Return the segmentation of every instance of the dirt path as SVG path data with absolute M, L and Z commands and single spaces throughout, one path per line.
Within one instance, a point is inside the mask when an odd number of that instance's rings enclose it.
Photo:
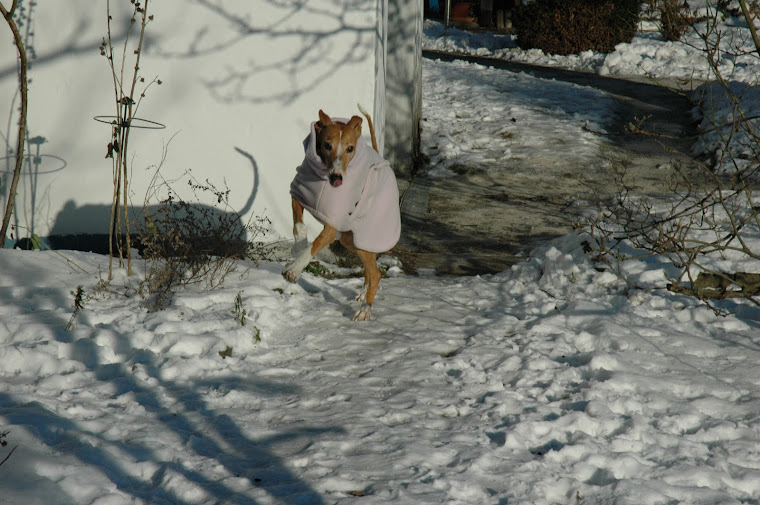
M 524 72 L 538 77 L 567 81 L 596 88 L 608 94 L 617 103 L 615 124 L 605 125 L 610 142 L 597 159 L 575 165 L 548 160 L 532 158 L 529 163 L 518 160 L 498 171 L 473 170 L 447 179 L 414 178 L 410 181 L 400 181 L 402 193 L 402 240 L 394 251 L 409 269 L 434 269 L 438 275 L 467 275 L 500 272 L 525 259 L 532 248 L 542 241 L 567 234 L 584 210 L 589 208 L 594 191 L 607 196 L 616 192 L 608 168 L 611 163 L 625 164 L 641 193 L 652 195 L 662 194 L 669 165 L 677 155 L 668 152 L 652 137 L 626 133 L 625 126 L 636 118 L 650 116 L 646 123 L 647 130 L 677 138 L 668 141 L 669 147 L 686 153 L 695 132 L 695 125 L 689 113 L 691 105 L 687 98 L 672 87 L 600 76 L 590 73 L 548 68 L 475 57 L 460 57 L 469 61 L 514 72 Z M 425 52 L 424 57 L 450 60 L 459 57 L 438 53 Z

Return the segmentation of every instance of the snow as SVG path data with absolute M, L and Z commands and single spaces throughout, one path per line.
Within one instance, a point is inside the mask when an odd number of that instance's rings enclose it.
M 428 157 L 428 173 L 432 176 L 449 176 L 457 166 L 497 169 L 508 160 L 530 160 L 538 164 L 543 159 L 556 159 L 557 145 L 563 146 L 564 158 L 574 163 L 597 154 L 604 141 L 598 134 L 605 132 L 605 125 L 614 120 L 610 98 L 601 91 L 571 83 L 537 78 L 523 73 L 513 73 L 462 61 L 449 63 L 426 60 L 423 69 L 423 87 L 430 100 L 446 105 L 429 112 L 430 107 L 424 109 L 421 132 L 423 153 Z
M 0 459 L 18 447 L 0 469 L 0 504 L 380 504 L 741 504 L 760 500 L 760 308 L 731 301 L 732 315 L 721 317 L 694 299 L 664 290 L 667 264 L 655 258 L 632 260 L 625 269 L 648 289 L 632 289 L 607 270 L 599 270 L 583 251 L 584 236 L 574 233 L 534 249 L 527 261 L 497 275 L 451 278 L 406 275 L 395 265 L 381 284 L 371 322 L 350 322 L 361 278 L 326 279 L 305 274 L 297 286 L 283 281 L 280 263 L 241 263 L 219 288 L 210 291 L 200 284 L 179 291 L 165 309 L 154 312 L 141 292 L 142 267 L 130 278 L 120 269 L 111 283 L 102 282 L 108 258 L 84 252 L 0 250 L 0 432 L 7 432 Z M 606 97 L 590 89 L 467 64 L 425 61 L 423 148 L 434 155 L 428 171 L 444 176 L 458 161 L 497 168 L 499 156 L 592 158 L 601 140 L 586 136 L 583 123 L 604 126 Z M 581 55 L 572 62 L 606 62 L 611 74 L 636 46 L 655 48 L 674 76 L 694 63 L 685 47 L 649 39 L 648 44 L 630 44 L 610 55 Z M 470 47 L 497 52 L 489 35 L 467 38 Z M 499 91 L 517 86 L 533 92 L 524 104 Z M 436 26 L 427 23 L 425 45 L 440 44 Z M 73 316 L 76 287 L 84 288 L 84 308 Z M 462 104 L 489 111 L 477 124 Z M 551 144 L 564 141 L 568 149 L 551 151 Z M 512 116 L 523 129 L 512 132 Z M 545 56 L 547 64 L 568 64 Z M 239 295 L 245 319 L 235 306 Z
M 629 43 L 618 44 L 614 52 L 607 54 L 590 51 L 568 56 L 546 54 L 537 49 L 521 50 L 510 34 L 474 33 L 451 27 L 447 29 L 439 22 L 427 19 L 424 23 L 423 49 L 450 52 L 545 66 L 550 66 L 623 78 L 646 78 L 654 82 L 683 89 L 700 107 L 695 107 L 695 119 L 699 121 L 700 136 L 694 144 L 692 154 L 699 157 L 713 156 L 716 170 L 729 172 L 746 168 L 753 158 L 755 142 L 750 133 L 732 128 L 738 112 L 722 87 L 714 82 L 713 72 L 704 54 L 706 40 L 715 50 L 715 64 L 730 86 L 733 93 L 741 98 L 742 111 L 755 129 L 759 123 L 756 119 L 760 106 L 758 95 L 758 61 L 748 28 L 742 19 L 715 14 L 704 7 L 708 2 L 689 1 L 691 11 L 696 17 L 709 15 L 708 20 L 699 22 L 677 42 L 662 40 L 653 22 L 642 23 L 640 33 Z M 551 89 L 563 83 L 542 81 L 540 87 L 533 88 L 538 105 L 531 99 L 526 105 L 541 108 L 547 97 L 561 104 L 568 94 Z M 504 94 L 508 82 L 517 78 L 514 74 L 486 78 L 489 82 L 501 81 L 498 85 L 477 82 L 477 86 L 491 86 Z M 583 106 L 594 106 L 587 116 L 590 121 L 597 120 L 604 105 L 585 97 Z M 432 175 L 447 175 L 448 166 L 457 163 L 449 158 L 447 163 L 436 163 Z M 523 124 L 520 129 L 532 138 L 545 131 L 530 124 Z M 436 96 L 441 92 L 440 87 L 445 87 L 441 77 L 426 77 L 428 88 L 433 81 Z M 559 123 L 554 128 L 563 129 L 565 122 L 574 118 L 566 111 L 558 116 Z M 478 105 L 472 115 L 480 119 L 487 114 L 485 105 Z M 728 142 L 736 157 L 735 161 L 728 159 L 725 146 Z M 571 128 L 553 135 L 549 132 L 549 138 L 561 138 L 570 132 Z M 462 146 L 455 146 L 459 149 L 447 149 L 447 155 L 458 156 Z M 536 85 L 527 80 L 522 95 Z M 579 132 L 576 125 L 574 135 L 586 138 L 591 134 Z M 432 70 L 447 74 L 458 73 L 449 66 L 449 70 Z M 461 90 L 443 89 L 450 95 L 461 94 Z M 470 97 L 476 105 L 484 102 L 475 95 Z M 729 2 L 728 6 L 738 11 L 737 2 Z M 580 93 L 571 93 L 572 98 L 579 98 Z M 436 66 L 428 62 L 426 69 Z M 461 102 L 463 107 L 474 104 Z M 583 94 L 594 90 L 584 89 Z M 490 72 L 483 69 L 483 76 Z

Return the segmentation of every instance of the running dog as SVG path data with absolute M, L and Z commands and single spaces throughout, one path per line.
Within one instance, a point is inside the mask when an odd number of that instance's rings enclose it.
M 372 304 L 376 295 L 381 275 L 377 265 L 377 254 L 389 250 L 398 242 L 401 227 L 398 189 L 394 173 L 389 163 L 379 155 L 371 116 L 359 105 L 360 112 L 366 117 L 374 150 L 370 150 L 361 136 L 362 118 L 356 115 L 347 120 L 330 117 L 319 109 L 318 121 L 312 123 L 310 134 L 304 141 L 305 160 L 298 168 L 290 187 L 294 226 L 294 260 L 286 266 L 282 274 L 290 282 L 297 282 L 303 270 L 320 250 L 336 240 L 358 255 L 364 268 L 364 285 L 356 300 L 362 304 L 353 317 L 354 321 L 370 319 Z M 312 243 L 308 243 L 303 216 L 304 208 L 325 226 Z

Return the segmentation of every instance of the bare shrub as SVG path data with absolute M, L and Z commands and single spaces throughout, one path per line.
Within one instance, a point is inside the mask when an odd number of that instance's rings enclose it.
M 694 21 L 689 5 L 685 0 L 659 0 L 660 22 L 659 20 L 660 33 L 665 40 L 672 41 L 678 41 L 691 27 Z
M 132 275 L 131 250 L 131 229 L 128 203 L 130 172 L 128 160 L 130 133 L 141 123 L 157 126 L 157 123 L 137 118 L 137 112 L 148 88 L 154 84 L 160 85 L 161 81 L 157 77 L 146 83 L 140 71 L 140 62 L 147 25 L 153 20 L 153 16 L 148 14 L 149 0 L 129 0 L 133 8 L 126 37 L 120 52 L 113 49 L 112 30 L 111 0 L 106 1 L 107 24 L 107 35 L 103 40 L 100 47 L 101 55 L 106 57 L 111 71 L 114 91 L 115 115 L 110 117 L 111 137 L 107 147 L 106 158 L 112 159 L 113 181 L 113 189 L 109 230 L 109 267 L 108 278 L 112 279 L 113 256 L 116 251 L 120 266 L 125 256 L 127 263 L 127 274 Z M 124 237 L 124 245 L 118 238 Z M 138 85 L 143 89 L 138 92 Z
M 718 175 L 704 165 L 690 162 L 675 164 L 666 184 L 672 196 L 668 200 L 647 198 L 636 193 L 635 181 L 629 180 L 624 167 L 618 167 L 616 174 L 619 190 L 610 201 L 600 202 L 598 212 L 578 227 L 593 239 L 592 250 L 595 259 L 606 264 L 623 279 L 634 285 L 624 266 L 630 260 L 651 256 L 667 259 L 670 265 L 669 289 L 699 297 L 720 312 L 712 302 L 718 299 L 744 297 L 760 304 L 760 290 L 753 288 L 754 276 L 727 272 L 720 268 L 724 260 L 760 260 L 760 250 L 754 249 L 749 237 L 759 238 L 759 207 L 748 180 Z M 723 279 L 709 290 L 708 279 Z
M 187 186 L 194 197 L 191 202 L 179 196 L 170 183 L 161 179 L 149 194 L 156 194 L 163 189 L 165 196 L 155 205 L 145 205 L 138 235 L 143 256 L 146 262 L 146 287 L 152 298 L 153 309 L 159 309 L 165 307 L 175 289 L 192 284 L 203 283 L 209 290 L 221 286 L 228 274 L 235 270 L 241 259 L 257 262 L 269 257 L 269 247 L 261 240 L 269 231 L 270 221 L 264 217 L 253 217 L 247 222 L 229 205 L 229 188 L 220 189 L 207 180 L 201 183 L 188 174 Z M 199 204 L 205 197 L 211 197 L 212 205 Z
M 756 99 L 746 100 L 760 93 L 759 85 L 732 82 L 721 70 L 720 59 L 730 53 L 738 61 L 742 58 L 759 58 L 760 46 L 745 0 L 739 0 L 742 12 L 746 13 L 754 49 L 747 49 L 747 40 L 724 33 L 718 28 L 720 12 L 715 11 L 714 18 L 693 27 L 698 30 L 704 44 L 702 50 L 713 71 L 715 82 L 700 86 L 696 101 L 703 118 L 701 129 L 703 138 L 708 138 L 712 157 L 700 159 L 683 155 L 681 163 L 675 163 L 665 183 L 671 196 L 667 199 L 652 199 L 638 194 L 635 185 L 622 166 L 617 169 L 618 192 L 611 200 L 601 201 L 595 215 L 577 226 L 592 238 L 592 254 L 628 282 L 633 282 L 625 267 L 627 261 L 645 255 L 668 261 L 669 290 L 692 295 L 704 301 L 718 313 L 723 313 L 726 307 L 717 300 L 742 297 L 760 306 L 760 204 L 756 192 L 760 178 L 760 135 L 757 110 L 747 109 L 746 104 L 758 103 Z M 638 126 L 633 126 L 638 133 L 647 133 Z M 737 265 L 741 271 L 729 271 Z

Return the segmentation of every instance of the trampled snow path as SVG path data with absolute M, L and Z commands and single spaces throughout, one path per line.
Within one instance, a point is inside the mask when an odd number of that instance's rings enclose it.
M 104 257 L 82 253 L 65 253 L 86 275 L 54 253 L 0 250 L 0 426 L 17 450 L 0 470 L 0 502 L 35 504 L 199 504 L 338 503 L 567 504 L 750 503 L 760 500 L 760 316 L 757 309 L 741 309 L 738 316 L 720 318 L 693 301 L 661 290 L 628 292 L 612 274 L 596 271 L 583 254 L 580 237 L 574 235 L 535 252 L 531 260 L 497 276 L 450 279 L 396 275 L 383 280 L 371 323 L 350 322 L 359 279 L 327 280 L 306 274 L 297 286 L 282 280 L 279 265 L 267 264 L 230 276 L 220 290 L 192 289 L 178 294 L 168 309 L 148 313 L 143 299 L 117 286 L 136 285 L 121 277 L 86 303 L 73 330 L 65 332 L 77 284 L 92 294 Z M 632 264 L 641 282 L 663 287 L 663 269 L 653 264 Z M 238 292 L 248 319 L 242 326 L 233 313 Z M 231 357 L 218 354 L 231 346 Z
M 421 124 L 421 144 L 426 160 L 427 173 L 432 176 L 452 175 L 451 167 L 486 170 L 515 170 L 516 161 L 529 164 L 535 172 L 547 173 L 559 170 L 557 166 L 585 164 L 600 157 L 600 146 L 606 142 L 598 134 L 605 133 L 607 125 L 616 123 L 614 102 L 606 93 L 593 88 L 560 81 L 539 78 L 523 73 L 511 72 L 462 61 L 446 62 L 426 59 L 423 63 L 426 113 Z M 557 150 L 562 151 L 562 162 L 558 161 Z

